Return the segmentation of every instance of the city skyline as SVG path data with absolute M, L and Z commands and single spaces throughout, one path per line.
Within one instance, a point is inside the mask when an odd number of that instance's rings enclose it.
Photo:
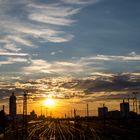
M 124 117 L 129 117 L 129 113 L 132 112 L 138 114 L 140 114 L 140 101 L 138 101 L 137 96 L 138 92 L 134 92 L 131 94 L 135 94 L 133 98 L 127 98 L 120 101 L 115 105 L 117 105 L 116 108 L 111 108 L 108 104 L 100 103 L 100 105 L 95 107 L 93 103 L 86 103 L 80 104 L 80 107 L 73 105 L 69 106 L 72 108 L 67 108 L 67 106 L 65 106 L 64 110 L 62 109 L 57 109 L 60 107 L 57 107 L 59 102 L 59 101 L 52 98 L 46 98 L 37 108 L 33 106 L 32 108 L 30 103 L 30 99 L 27 93 L 27 97 L 26 101 L 27 103 L 27 108 L 26 106 L 27 115 L 30 115 L 31 112 L 33 112 L 37 113 L 37 116 L 53 117 L 55 118 L 59 117 L 60 118 L 70 117 L 74 117 L 74 112 L 76 112 L 76 115 L 82 117 L 88 116 L 90 117 L 94 116 L 103 117 L 103 113 L 104 115 L 111 112 L 116 112 L 120 113 L 116 116 L 117 118 L 119 114 L 120 117 L 126 116 Z M 6 106 L 6 111 L 4 105 L 2 106 L 2 110 L 9 116 L 12 118 L 16 118 L 16 116 L 21 115 L 19 116 L 23 115 L 23 107 L 25 103 L 23 103 L 25 99 L 24 98 L 25 93 L 24 95 L 23 93 L 22 101 L 20 104 L 17 102 L 15 93 L 12 93 L 10 97 L 9 95 L 9 101 L 8 99 L 9 106 Z M 7 112 L 8 110 L 9 112 L 9 113 Z M 82 108 L 81 106 L 82 104 Z M 105 108 L 105 112 L 104 110 Z M 121 115 L 123 116 L 120 116 Z

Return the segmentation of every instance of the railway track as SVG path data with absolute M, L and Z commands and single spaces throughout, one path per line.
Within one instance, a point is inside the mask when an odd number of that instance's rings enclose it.
M 27 138 L 27 140 L 100 140 L 100 139 L 95 130 L 92 128 L 86 129 L 89 127 L 85 124 L 79 125 L 71 124 L 66 122 L 56 121 L 47 121 L 49 122 L 44 122 L 29 128 L 30 132 Z

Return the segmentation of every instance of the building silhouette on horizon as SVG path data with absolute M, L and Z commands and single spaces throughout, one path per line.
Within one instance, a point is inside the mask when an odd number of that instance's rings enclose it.
M 108 112 L 108 108 L 107 107 L 103 105 L 103 107 L 99 107 L 98 110 L 98 117 L 100 117 L 101 118 L 106 116 Z
M 124 99 L 122 103 L 120 103 L 120 109 L 121 117 L 128 117 L 130 112 L 129 102 L 125 102 Z
M 15 117 L 16 115 L 17 110 L 16 103 L 16 96 L 14 94 L 14 92 L 13 92 L 9 99 L 9 114 L 11 117 Z

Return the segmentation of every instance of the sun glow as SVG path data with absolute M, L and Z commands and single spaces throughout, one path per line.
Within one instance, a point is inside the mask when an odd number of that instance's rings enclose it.
M 55 106 L 56 104 L 54 100 L 55 99 L 49 98 L 45 100 L 44 103 L 45 106 L 51 108 Z

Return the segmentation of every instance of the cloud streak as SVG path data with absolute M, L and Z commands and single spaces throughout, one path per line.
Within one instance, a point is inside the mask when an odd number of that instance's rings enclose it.
M 38 42 L 42 43 L 44 39 L 44 41 L 53 42 L 57 43 L 70 41 L 74 35 L 68 33 L 62 28 L 65 26 L 71 26 L 74 22 L 75 24 L 76 20 L 72 19 L 72 16 L 76 14 L 80 11 L 81 8 L 75 8 L 69 5 L 65 6 L 63 6 L 64 2 L 60 1 L 57 2 L 59 3 L 50 3 L 46 4 L 42 2 L 30 1 L 22 0 L 24 1 L 18 0 L 20 1 L 13 0 L 12 2 L 9 0 L 5 0 L 7 1 L 0 1 L 0 16 L 1 20 L 0 23 L 1 35 L 3 36 L 0 40 L 1 43 L 10 44 L 8 43 L 12 44 L 33 47 L 33 46 L 38 47 L 33 43 L 33 39 L 37 38 Z
M 18 57 L 14 58 L 12 57 L 8 57 L 6 60 L 2 61 L 0 61 L 0 66 L 5 65 L 13 64 L 22 63 L 29 63 L 29 60 L 25 58 Z M 10 54 L 10 56 L 11 56 L 11 55 Z
M 73 15 L 77 14 L 79 12 L 80 8 L 75 9 L 68 7 L 61 6 L 60 4 L 46 5 L 48 4 L 44 5 L 36 5 L 33 4 L 29 5 L 29 7 L 31 9 L 28 10 L 30 13 L 28 17 L 31 21 L 32 20 L 39 22 L 55 25 L 62 26 L 69 26 L 75 22 L 75 20 L 72 20 L 70 17 Z
M 18 50 L 15 46 L 11 45 L 13 46 L 10 46 L 9 45 L 5 47 L 6 49 L 0 49 L 0 56 L 24 56 L 22 57 L 26 56 L 30 56 L 29 55 L 28 53 L 20 53 L 16 51 Z M 14 51 L 15 52 L 8 51 L 10 50 Z M 9 50 L 6 50 L 7 48 Z M 13 49 L 14 49 L 15 50 L 13 50 Z
M 75 15 L 80 12 L 81 8 L 82 7 L 74 7 L 70 5 L 65 5 L 63 1 L 59 1 L 56 3 L 50 2 L 52 3 L 47 3 L 34 1 L 20 0 L 19 1 L 13 0 L 14 1 L 8 0 L 4 0 L 6 1 L 0 1 L 0 31 L 1 29 L 0 38 L 0 55 L 2 59 L 0 61 L 0 66 L 4 65 L 20 63 L 27 62 L 29 61 L 25 61 L 31 57 L 31 56 L 28 52 L 28 50 L 42 46 L 42 44 L 45 44 L 49 42 L 54 43 L 58 43 L 67 42 L 73 39 L 74 35 L 65 31 L 64 27 L 66 27 L 70 28 L 69 26 L 73 25 L 76 21 L 73 17 Z M 39 60 L 35 61 L 36 60 L 32 60 L 32 70 L 37 68 L 36 66 Z M 43 65 L 40 67 L 41 71 L 46 72 L 45 68 L 48 68 L 46 62 L 44 68 Z M 50 64 L 50 70 L 53 71 L 54 64 Z M 60 67 L 58 71 L 63 71 Z M 31 69 L 30 65 L 27 70 Z M 16 60 L 15 57 L 19 57 Z M 65 66 L 68 67 L 68 65 Z M 38 45 L 35 44 L 37 43 Z M 61 65 L 63 64 L 58 64 Z
M 103 61 L 140 61 L 140 55 L 137 55 L 136 53 L 132 55 L 131 52 L 129 55 L 123 56 L 117 56 L 113 55 L 115 56 L 111 55 L 98 55 L 91 57 L 83 57 L 82 56 L 81 61 L 90 61 L 94 60 Z
M 61 74 L 66 75 L 64 74 L 68 75 L 69 72 L 69 74 L 71 73 L 75 73 L 79 72 L 83 70 L 82 65 L 81 65 L 77 63 L 68 62 L 64 61 L 58 62 L 60 61 L 55 61 L 51 63 L 44 60 L 39 59 L 37 60 L 31 60 L 31 64 L 28 66 L 22 68 L 22 71 L 30 73 L 34 72 L 35 73 L 42 73 L 55 74 L 59 74 L 57 75 Z
M 68 4 L 75 4 L 82 5 L 85 4 L 83 5 L 87 4 L 91 4 L 96 3 L 100 0 L 85 0 L 87 1 L 83 0 L 60 0 Z
M 90 4 L 96 1 L 90 0 L 85 2 L 81 0 L 76 0 L 71 2 L 69 1 L 58 0 L 57 2 L 44 2 L 21 0 L 18 1 L 14 0 L 11 3 L 11 0 L 6 0 L 4 1 L 0 1 L 0 31 L 1 29 L 0 38 L 0 55 L 2 58 L 0 61 L 1 65 L 8 65 L 19 63 L 27 63 L 28 66 L 23 66 L 22 70 L 26 72 L 38 71 L 44 73 L 60 73 L 67 72 L 74 73 L 78 72 L 83 71 L 83 65 L 70 61 L 69 62 L 65 61 L 57 61 L 49 62 L 45 60 L 41 59 L 32 59 L 29 65 L 28 59 L 29 61 L 29 57 L 33 57 L 28 51 L 46 44 L 49 43 L 59 43 L 71 41 L 75 36 L 66 30 L 66 28 L 72 28 L 70 27 L 78 21 L 74 17 L 74 15 L 78 14 L 85 5 Z M 54 50 L 51 54 L 52 55 L 56 54 Z M 16 60 L 15 57 L 19 57 Z M 81 6 L 77 5 L 80 4 Z M 61 52 L 56 52 L 59 53 Z
M 34 72 L 41 73 L 48 73 L 50 74 L 55 73 L 59 75 L 60 74 L 64 73 L 68 75 L 71 74 L 71 75 L 76 74 L 84 75 L 91 74 L 91 75 L 99 72 L 110 71 L 111 66 L 109 65 L 113 64 L 117 64 L 118 65 L 123 63 L 126 64 L 129 60 L 132 64 L 140 60 L 140 55 L 135 54 L 132 55 L 128 54 L 130 55 L 122 56 L 104 55 L 99 55 L 88 57 L 82 57 L 78 59 L 66 61 L 51 61 L 51 62 L 41 59 L 31 60 L 31 64 L 23 68 L 22 67 L 22 71 L 28 72 L 30 73 Z M 55 55 L 56 53 L 57 52 L 52 52 L 51 55 Z M 104 64 L 107 62 L 108 62 L 108 64 Z M 99 74 L 101 74 L 100 72 Z M 127 70 L 127 67 L 126 68 Z

